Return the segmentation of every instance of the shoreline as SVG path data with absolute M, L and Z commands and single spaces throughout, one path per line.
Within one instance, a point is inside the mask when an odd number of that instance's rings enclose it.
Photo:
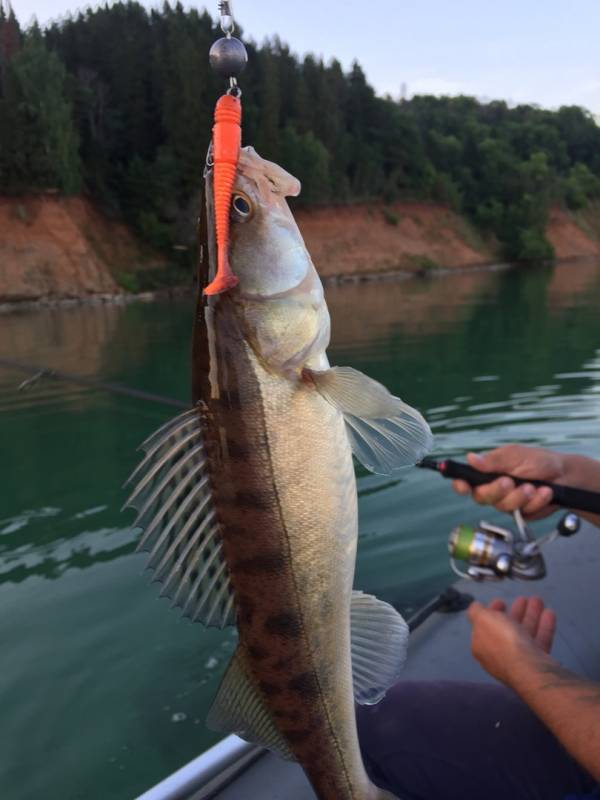
M 59 309 L 83 306 L 126 305 L 137 302 L 153 302 L 160 299 L 180 297 L 191 291 L 195 291 L 193 284 L 185 284 L 167 288 L 136 293 L 121 292 L 115 293 L 93 293 L 72 297 L 57 297 L 47 296 L 34 299 L 27 299 L 5 302 L 0 301 L 0 315 L 45 309 Z M 462 275 L 469 273 L 502 271 L 514 268 L 526 268 L 532 265 L 525 262 L 505 262 L 499 261 L 453 267 L 439 267 L 423 270 L 411 270 L 401 269 L 376 272 L 353 273 L 325 276 L 321 278 L 324 288 L 330 287 L 364 283 L 386 283 L 414 279 L 425 279 L 442 277 L 455 274 Z M 594 256 L 582 255 L 558 259 L 543 263 L 559 266 L 574 262 L 597 260 Z

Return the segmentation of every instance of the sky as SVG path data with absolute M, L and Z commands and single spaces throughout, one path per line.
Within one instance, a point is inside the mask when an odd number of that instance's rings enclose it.
M 505 0 L 498 2 L 475 0 L 378 0 L 340 0 L 336 3 L 317 0 L 233 0 L 233 11 L 247 38 L 259 41 L 278 34 L 299 56 L 311 51 L 327 60 L 337 57 L 346 69 L 356 58 L 377 91 L 399 97 L 404 83 L 407 94 L 468 94 L 484 99 L 504 99 L 512 103 L 529 102 L 551 109 L 564 104 L 580 104 L 600 116 L 600 0 Z M 35 14 L 41 25 L 86 6 L 78 0 L 11 0 L 20 23 L 27 24 Z M 217 0 L 208 4 L 208 10 L 216 15 Z

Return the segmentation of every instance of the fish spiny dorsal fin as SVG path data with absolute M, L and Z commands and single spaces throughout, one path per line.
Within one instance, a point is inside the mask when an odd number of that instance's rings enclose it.
M 371 705 L 380 701 L 391 686 L 398 680 L 406 660 L 409 632 L 408 626 L 401 615 L 391 605 L 372 596 L 355 590 L 352 594 L 350 618 L 352 666 L 355 701 L 362 705 Z
M 212 730 L 228 733 L 234 733 L 246 741 L 268 748 L 287 760 L 295 760 L 285 741 L 274 724 L 270 713 L 265 705 L 248 669 L 243 648 L 240 644 L 229 664 L 207 718 L 207 726 Z
M 181 608 L 183 616 L 210 626 L 222 627 L 235 624 L 233 597 L 226 564 L 221 552 L 221 535 L 214 508 L 198 409 L 192 409 L 164 425 L 142 445 L 146 455 L 127 483 L 135 481 L 135 486 L 125 505 L 134 507 L 139 512 L 133 525 L 144 530 L 137 549 L 149 552 L 148 568 L 154 570 L 154 581 L 162 583 L 161 596 L 171 596 L 174 606 Z
M 347 433 L 355 456 L 366 468 L 376 473 L 389 474 L 396 469 L 417 463 L 432 449 L 433 439 L 429 426 L 420 413 L 389 392 L 383 385 L 350 367 L 334 367 L 321 372 L 304 369 L 305 373 L 314 383 L 320 394 L 343 413 Z

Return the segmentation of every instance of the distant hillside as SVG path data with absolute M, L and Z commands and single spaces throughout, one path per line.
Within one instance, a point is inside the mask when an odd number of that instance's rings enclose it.
M 300 204 L 310 207 L 368 202 L 423 201 L 445 203 L 498 243 L 503 257 L 514 259 L 551 257 L 554 247 L 545 234 L 551 206 L 582 210 L 600 194 L 600 128 L 586 110 L 568 106 L 553 112 L 526 105 L 510 108 L 503 102 L 481 103 L 470 97 L 447 98 L 419 97 L 400 102 L 376 96 L 357 62 L 346 74 L 336 60 L 326 64 L 310 55 L 300 60 L 277 40 L 259 47 L 249 42 L 249 65 L 243 76 L 244 138 L 264 156 L 276 160 L 304 182 Z M 209 72 L 207 53 L 220 32 L 208 13 L 168 5 L 149 11 L 136 2 L 117 3 L 84 12 L 41 31 L 37 26 L 22 32 L 15 17 L 0 14 L 0 193 L 15 195 L 52 188 L 68 195 L 85 190 L 101 208 L 129 223 L 146 242 L 169 253 L 174 246 L 193 243 L 193 212 L 211 128 L 212 108 L 224 85 Z
M 0 303 L 36 300 L 43 298 L 80 298 L 100 294 L 113 294 L 122 291 L 120 283 L 126 283 L 139 267 L 147 269 L 157 264 L 157 257 L 138 241 L 125 225 L 109 220 L 84 199 L 79 197 L 20 197 L 16 198 L 0 198 Z
M 82 197 L 0 197 L 0 304 L 43 300 L 80 299 L 148 288 L 161 288 L 167 280 L 191 285 L 189 271 L 161 271 L 162 257 L 138 240 L 123 224 L 109 219 Z M 466 268 L 491 263 L 502 258 L 497 243 L 491 238 L 483 239 L 471 223 L 444 205 L 403 201 L 389 205 L 373 204 L 297 210 L 296 217 L 310 252 L 323 280 L 372 278 L 401 270 L 427 274 L 437 268 Z M 576 256 L 600 256 L 600 204 L 583 212 L 567 213 L 557 208 L 551 209 L 546 235 L 561 259 Z

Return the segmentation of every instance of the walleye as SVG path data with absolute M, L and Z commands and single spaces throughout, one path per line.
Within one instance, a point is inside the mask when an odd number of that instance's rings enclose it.
M 193 408 L 162 427 L 144 443 L 145 457 L 132 476 L 137 485 L 127 503 L 138 509 L 136 525 L 144 529 L 139 548 L 148 551 L 154 578 L 185 616 L 211 626 L 237 625 L 240 641 L 208 716 L 209 727 L 238 735 L 300 762 L 320 800 L 383 800 L 392 796 L 371 783 L 362 764 L 356 731 L 354 703 L 376 703 L 399 676 L 404 661 L 408 635 L 406 623 L 390 605 L 352 589 L 358 531 L 357 498 L 352 453 L 371 470 L 384 473 L 420 460 L 431 447 L 431 432 L 420 414 L 354 368 L 330 367 L 326 354 L 331 323 L 321 283 L 285 199 L 299 194 L 300 183 L 280 167 L 261 158 L 252 148 L 243 148 L 240 155 L 232 197 L 229 260 L 238 285 L 226 293 L 198 299 L 193 341 Z M 208 168 L 205 192 L 208 244 L 203 286 L 214 276 L 216 259 L 212 173 Z

